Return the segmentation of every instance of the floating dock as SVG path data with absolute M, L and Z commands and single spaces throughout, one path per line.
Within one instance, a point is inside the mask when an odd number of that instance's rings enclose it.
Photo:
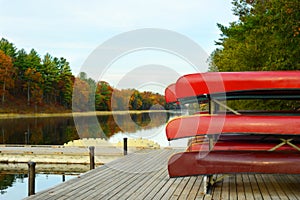
M 53 146 L 24 146 L 2 145 L 0 148 L 0 163 L 28 163 L 28 161 L 33 161 L 37 163 L 52 164 L 89 164 L 89 147 L 75 147 Z M 98 165 L 113 161 L 113 160 L 123 157 L 123 152 L 121 148 L 111 147 L 95 147 L 95 161 Z
M 83 139 L 71 141 L 63 145 L 0 145 L 0 165 L 0 169 L 2 169 L 1 164 L 18 163 L 28 163 L 28 161 L 32 161 L 41 164 L 90 164 L 89 155 L 89 147 L 94 145 L 95 149 L 95 165 L 101 165 L 107 163 L 124 156 L 123 142 L 114 143 L 110 143 L 103 139 L 89 139 L 83 138 Z M 139 139 L 128 139 L 128 153 L 132 153 L 138 151 L 142 149 L 158 149 L 161 147 L 159 145 L 150 140 L 138 138 Z
M 250 174 L 240 174 L 228 176 L 214 186 L 209 195 L 204 193 L 204 176 L 196 176 L 177 178 L 169 178 L 167 170 L 167 161 L 172 154 L 180 151 L 175 149 L 160 149 L 158 150 L 143 150 L 129 155 L 106 164 L 59 185 L 26 198 L 27 200 L 36 199 L 54 200 L 61 199 L 132 199 L 199 199 L 207 200 L 210 199 L 220 200 L 235 199 L 245 199 L 249 200 L 256 199 L 300 199 L 300 175 L 272 175 Z

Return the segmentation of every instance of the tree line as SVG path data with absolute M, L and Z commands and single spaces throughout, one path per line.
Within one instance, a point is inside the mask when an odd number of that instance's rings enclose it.
M 288 70 L 300 70 L 300 64 L 299 60 L 300 50 L 300 5 L 299 0 L 233 0 L 233 14 L 239 17 L 237 21 L 231 22 L 229 26 L 225 26 L 221 24 L 217 24 L 222 33 L 220 38 L 215 44 L 219 46 L 211 53 L 209 61 L 210 67 L 209 71 L 265 71 Z M 300 106 L 300 101 L 292 101 L 270 100 L 266 101 L 258 100 L 244 100 L 242 101 L 228 102 L 230 106 L 239 109 L 250 109 L 254 110 L 259 109 L 277 110 L 292 109 L 297 110 Z
M 54 104 L 59 104 L 70 108 L 72 97 L 72 84 L 74 80 L 74 77 L 71 72 L 70 66 L 66 59 L 62 57 L 61 58 L 53 57 L 48 53 L 41 58 L 37 51 L 33 49 L 28 53 L 23 49 L 17 50 L 14 44 L 3 38 L 0 41 L 0 85 L 1 87 L 0 92 L 2 99 L 1 101 L 3 105 L 7 97 L 13 97 L 18 98 L 22 96 L 26 97 L 27 101 L 23 102 L 29 106 L 33 104 L 33 105 L 37 106 L 43 103 Z
M 73 110 L 78 111 L 87 111 L 92 109 L 104 111 L 119 110 L 140 110 L 159 109 L 166 106 L 165 100 L 164 96 L 160 94 L 147 91 L 141 92 L 135 89 L 117 89 L 112 87 L 108 82 L 102 81 L 97 82 L 91 78 L 89 78 L 85 72 L 81 72 L 75 81 L 74 87 Z
M 0 90 L 1 104 L 4 105 L 8 102 L 20 98 L 26 99 L 23 104 L 29 106 L 34 106 L 36 112 L 39 105 L 60 105 L 67 109 L 75 108 L 78 111 L 87 111 L 96 109 L 100 111 L 121 110 L 146 110 L 157 104 L 165 105 L 164 97 L 157 93 L 147 92 L 143 92 L 133 89 L 127 89 L 119 90 L 110 86 L 108 82 L 100 81 L 97 82 L 89 77 L 82 71 L 77 78 L 72 74 L 69 62 L 63 57 L 58 58 L 52 56 L 48 53 L 41 57 L 35 49 L 31 49 L 29 53 L 22 49 L 18 50 L 13 43 L 4 38 L 0 39 Z M 73 91 L 79 94 L 74 95 L 74 102 L 72 102 Z
M 219 47 L 214 50 L 210 57 L 210 71 L 256 71 L 279 70 L 300 70 L 300 64 L 299 60 L 300 50 L 300 5 L 299 0 L 233 0 L 233 14 L 239 17 L 237 21 L 231 22 L 229 26 L 225 26 L 221 24 L 217 24 L 222 33 L 220 38 L 216 43 Z

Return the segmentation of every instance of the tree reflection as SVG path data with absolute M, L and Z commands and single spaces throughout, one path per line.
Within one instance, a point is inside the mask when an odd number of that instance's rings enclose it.
M 13 186 L 13 185 L 16 181 L 17 179 L 21 179 L 22 183 L 23 182 L 24 178 L 28 176 L 24 174 L 0 174 L 0 194 L 5 194 L 7 192 L 6 189 Z
M 0 144 L 19 144 L 42 145 L 62 145 L 67 142 L 81 138 L 105 138 L 107 139 L 116 133 L 124 132 L 133 133 L 143 129 L 151 129 L 162 125 L 166 123 L 169 117 L 165 112 L 156 112 L 154 113 L 130 114 L 130 117 L 121 114 L 119 115 L 103 115 L 97 117 L 98 121 L 96 127 L 94 123 L 91 123 L 91 117 L 84 117 L 80 118 L 80 130 L 77 131 L 72 117 L 41 118 L 7 119 L 0 120 L 1 133 L 0 136 Z M 100 125 L 102 130 L 98 130 Z M 79 131 L 80 135 L 77 135 Z

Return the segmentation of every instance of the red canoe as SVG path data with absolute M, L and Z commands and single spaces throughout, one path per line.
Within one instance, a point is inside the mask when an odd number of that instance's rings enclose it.
M 215 134 L 231 134 L 235 133 L 242 134 L 264 134 L 268 135 L 271 134 L 294 135 L 300 135 L 300 116 L 264 116 L 224 115 L 193 115 L 184 117 L 176 118 L 172 120 L 168 123 L 166 127 L 166 131 L 167 139 L 170 140 L 194 136 L 198 135 Z
M 260 135 L 254 134 L 222 134 L 215 138 L 214 139 L 214 143 L 211 150 L 216 151 L 237 151 L 242 150 L 265 151 L 272 150 L 283 151 L 295 151 L 300 149 L 300 135 L 266 135 L 258 134 Z M 205 136 L 198 136 L 190 139 L 186 151 L 210 151 L 209 139 Z
M 181 99 L 195 97 L 210 94 L 220 94 L 233 92 L 248 91 L 263 91 L 267 90 L 268 91 L 279 90 L 283 91 L 292 90 L 296 90 L 298 95 L 300 94 L 300 71 L 266 71 L 264 72 L 214 72 L 191 74 L 183 76 L 178 79 L 176 83 L 176 87 L 175 91 L 177 99 Z
M 279 174 L 300 174 L 300 152 L 290 152 L 274 151 L 270 152 L 262 151 L 212 151 L 210 152 L 188 152 L 178 153 L 174 155 L 169 159 L 168 164 L 168 171 L 170 177 L 178 177 L 185 176 L 204 175 L 222 174 L 235 173 L 256 173 Z
M 172 103 L 177 102 L 177 99 L 175 91 L 175 83 L 170 85 L 165 89 L 165 97 L 166 103 Z

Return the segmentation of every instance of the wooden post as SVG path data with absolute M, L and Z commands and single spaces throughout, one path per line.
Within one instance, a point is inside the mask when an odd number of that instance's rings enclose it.
M 123 138 L 123 145 L 124 155 L 127 155 L 128 148 L 127 147 L 127 138 Z
M 36 163 L 34 162 L 28 162 L 28 196 L 36 194 L 35 193 L 35 167 Z
M 95 161 L 94 157 L 95 155 L 94 151 L 95 147 L 94 146 L 90 146 L 89 149 L 90 163 L 90 170 L 94 169 L 95 167 Z
M 62 177 L 62 182 L 65 182 L 65 174 L 63 174 Z

